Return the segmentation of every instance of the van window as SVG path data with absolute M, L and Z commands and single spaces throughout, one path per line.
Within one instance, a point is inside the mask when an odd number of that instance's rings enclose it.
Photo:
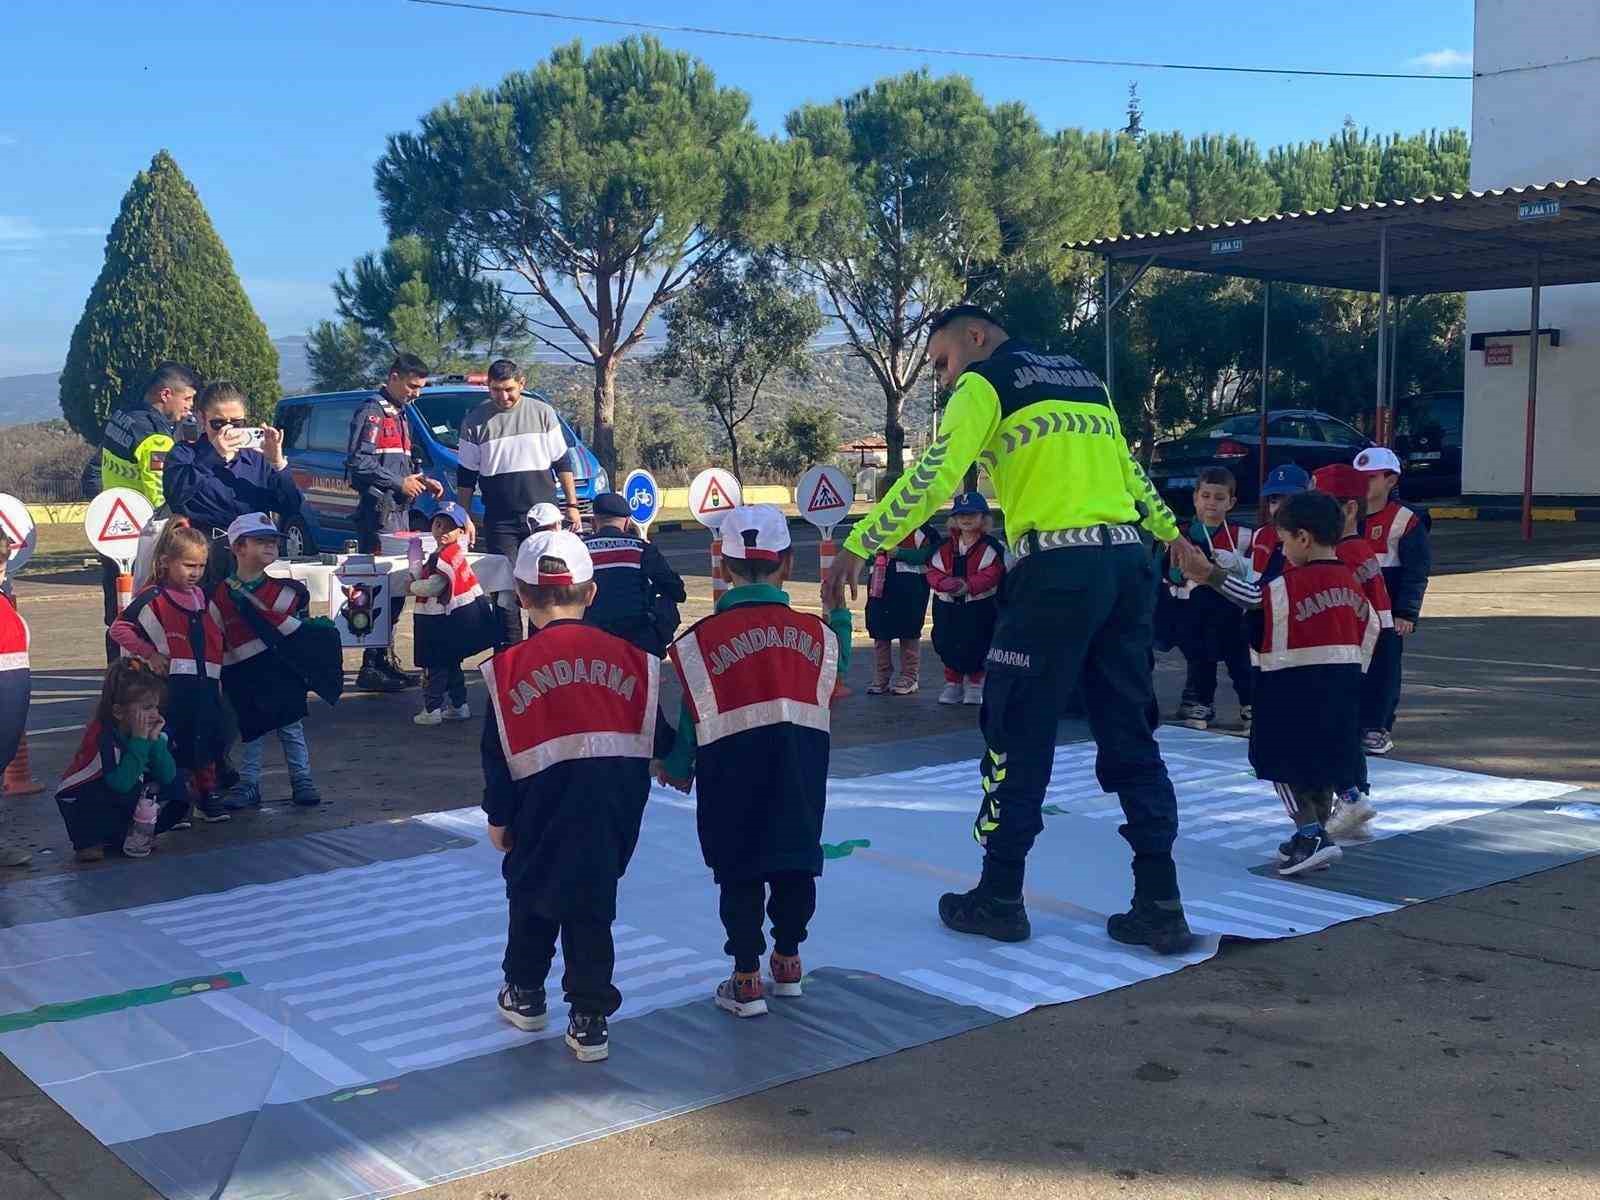
M 306 449 L 314 451 L 346 453 L 348 449 L 351 422 L 362 401 L 343 401 L 317 405 L 312 408 L 306 436 Z
M 309 423 L 308 419 L 310 411 L 309 407 L 304 405 L 287 405 L 280 408 L 277 415 L 277 422 L 284 435 L 284 450 L 306 450 L 305 439 Z

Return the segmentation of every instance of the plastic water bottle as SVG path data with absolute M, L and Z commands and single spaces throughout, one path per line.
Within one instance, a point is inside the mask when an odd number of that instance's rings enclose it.
M 147 786 L 141 793 L 135 808 L 131 825 L 125 839 L 123 849 L 126 856 L 137 858 L 148 856 L 153 846 L 155 835 L 154 831 L 158 813 L 158 807 L 151 787 Z

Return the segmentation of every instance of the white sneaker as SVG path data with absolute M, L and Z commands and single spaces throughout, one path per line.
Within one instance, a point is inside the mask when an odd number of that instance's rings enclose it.
M 1336 797 L 1332 811 L 1325 827 L 1331 838 L 1338 839 L 1347 839 L 1353 836 L 1358 836 L 1363 827 L 1376 816 L 1377 809 L 1366 796 L 1358 792 L 1352 797 Z
M 0 867 L 21 867 L 29 864 L 33 856 L 31 851 L 18 842 L 0 841 Z
M 964 686 L 963 704 L 968 705 L 981 705 L 983 701 L 983 684 L 967 682 Z
M 472 716 L 470 705 L 465 703 L 459 706 L 446 705 L 441 711 L 443 721 L 461 721 L 470 720 Z
M 963 685 L 958 682 L 948 682 L 944 686 L 938 698 L 939 703 L 945 705 L 958 705 L 963 703 Z
M 444 718 L 442 710 L 426 709 L 414 715 L 413 723 L 419 726 L 438 726 L 443 722 Z

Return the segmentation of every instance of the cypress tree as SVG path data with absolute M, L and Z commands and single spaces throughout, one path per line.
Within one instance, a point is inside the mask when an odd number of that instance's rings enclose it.
M 156 364 L 168 359 L 193 367 L 205 380 L 231 379 L 247 391 L 254 417 L 267 418 L 280 395 L 277 353 L 243 289 L 230 258 L 195 190 L 165 149 L 134 178 L 107 239 L 105 262 L 74 333 L 60 380 L 60 404 L 67 422 L 84 437 L 97 442 L 109 414 L 141 390 Z

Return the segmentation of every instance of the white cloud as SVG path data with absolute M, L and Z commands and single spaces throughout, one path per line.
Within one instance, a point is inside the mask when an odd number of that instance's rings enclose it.
M 1470 70 L 1472 65 L 1472 55 L 1468 52 L 1446 48 L 1417 55 L 1408 60 L 1408 65 L 1421 68 L 1432 73 L 1445 73 L 1460 70 Z
M 0 251 L 15 251 L 32 247 L 52 239 L 62 237 L 103 236 L 105 229 L 91 226 L 73 227 L 43 227 L 29 217 L 0 214 Z

